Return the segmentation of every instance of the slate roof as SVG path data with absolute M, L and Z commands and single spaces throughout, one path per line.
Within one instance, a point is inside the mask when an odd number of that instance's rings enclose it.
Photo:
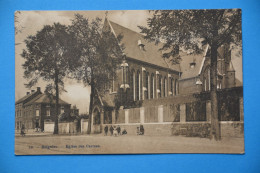
M 194 77 L 198 76 L 201 72 L 201 70 L 204 64 L 206 58 L 206 54 L 208 50 L 208 46 L 204 46 L 203 49 L 203 53 L 201 54 L 190 55 L 182 51 L 179 52 L 179 53 L 181 57 L 180 65 L 181 71 L 182 72 L 181 79 L 185 79 Z M 192 68 L 190 67 L 190 63 L 192 63 L 194 62 L 197 64 Z
M 41 103 L 49 104 L 50 102 L 50 98 L 45 94 L 40 94 L 38 95 L 27 103 L 24 105 L 28 105 L 36 103 L 37 104 L 43 104 Z M 68 105 L 70 104 L 60 99 L 59 100 L 59 104 L 64 105 Z M 55 96 L 53 102 L 54 104 L 55 102 Z
M 148 41 L 144 39 L 143 35 L 137 32 L 131 30 L 122 26 L 111 21 L 106 20 L 104 25 L 109 25 L 112 31 L 116 36 L 120 35 L 124 36 L 123 37 L 120 43 L 124 45 L 125 49 L 123 50 L 127 57 L 144 62 L 173 70 L 179 72 L 181 67 L 177 64 L 172 64 L 169 60 L 165 60 L 162 58 L 162 54 L 159 50 L 160 46 Z M 144 50 L 140 49 L 138 45 L 138 40 L 141 40 L 141 43 L 144 44 Z
M 19 104 L 20 103 L 25 102 L 25 101 L 30 99 L 30 97 L 34 97 L 32 96 L 39 94 L 39 91 L 38 93 L 37 91 L 32 93 L 31 93 L 27 95 L 26 95 L 17 101 L 16 100 L 15 104 Z M 40 93 L 40 95 L 41 93 L 40 91 Z

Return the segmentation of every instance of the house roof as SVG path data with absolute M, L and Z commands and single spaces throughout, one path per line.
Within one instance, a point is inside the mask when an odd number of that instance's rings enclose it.
M 43 103 L 48 104 L 51 102 L 50 98 L 45 94 L 40 94 L 38 95 L 31 100 L 27 103 L 24 105 L 26 105 L 35 104 L 33 103 L 39 104 Z M 60 99 L 59 100 L 59 104 L 63 105 L 67 105 L 70 104 Z M 53 103 L 55 103 L 55 101 L 54 99 Z M 55 96 L 54 98 L 55 100 Z
M 179 64 L 172 64 L 168 59 L 164 59 L 163 60 L 161 51 L 159 51 L 160 46 L 148 41 L 139 33 L 131 30 L 122 26 L 111 21 L 105 20 L 105 25 L 109 25 L 109 26 L 116 37 L 120 35 L 124 36 L 123 37 L 122 40 L 120 44 L 123 44 L 125 49 L 123 50 L 126 56 L 135 60 L 137 60 L 158 66 L 179 72 L 180 68 Z M 144 50 L 140 49 L 139 45 L 138 47 L 138 42 L 144 45 Z
M 26 101 L 30 99 L 30 97 L 33 97 L 38 94 L 41 94 L 41 92 L 39 92 L 35 91 L 37 92 L 33 92 L 31 93 L 26 95 L 14 103 L 17 104 L 18 104 Z

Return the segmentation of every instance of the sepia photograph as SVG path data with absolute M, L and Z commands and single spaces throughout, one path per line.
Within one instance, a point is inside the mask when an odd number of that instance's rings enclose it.
M 213 153 L 244 154 L 244 114 L 242 60 L 242 38 L 241 9 L 213 9 L 211 10 L 134 10 L 100 11 L 16 11 L 14 15 L 15 35 L 15 116 L 15 155 L 94 154 L 143 154 L 166 153 Z

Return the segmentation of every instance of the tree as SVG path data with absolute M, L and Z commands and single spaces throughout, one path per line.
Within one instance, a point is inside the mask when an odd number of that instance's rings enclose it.
M 119 47 L 119 43 L 122 37 L 121 36 L 115 37 L 110 30 L 105 30 L 101 25 L 102 20 L 99 18 L 94 19 L 90 21 L 82 16 L 83 15 L 76 14 L 74 19 L 72 20 L 72 24 L 69 29 L 74 33 L 77 39 L 77 43 L 80 47 L 81 67 L 76 72 L 75 70 L 75 75 L 78 80 L 82 80 L 87 85 L 91 87 L 89 114 L 88 129 L 87 131 L 88 135 L 91 131 L 92 115 L 94 101 L 94 97 L 97 96 L 98 97 L 102 90 L 114 79 L 116 78 L 116 72 L 119 63 L 122 56 L 122 45 Z
M 154 11 L 151 17 L 147 19 L 148 27 L 140 26 L 139 27 L 147 40 L 153 41 L 157 44 L 162 41 L 163 43 L 161 50 L 165 51 L 162 58 L 171 58 L 173 63 L 178 63 L 181 57 L 178 56 L 178 48 L 181 47 L 187 50 L 191 49 L 196 53 L 200 53 L 202 45 L 208 44 L 210 48 L 210 56 L 211 60 L 210 69 L 210 81 L 211 87 L 210 91 L 211 103 L 211 136 L 220 141 L 220 129 L 218 120 L 217 79 L 217 51 L 219 47 L 225 44 L 229 45 L 234 44 L 236 45 L 241 44 L 241 9 L 225 9 L 221 10 L 172 10 L 174 11 L 164 10 Z
M 59 95 L 62 90 L 64 90 L 64 78 L 67 76 L 77 68 L 79 64 L 78 63 L 79 57 L 77 54 L 77 45 L 75 39 L 74 34 L 68 31 L 68 27 L 65 26 L 58 23 L 54 23 L 53 25 L 46 25 L 39 31 L 34 35 L 29 35 L 25 41 L 26 46 L 21 55 L 25 60 L 23 65 L 24 71 L 24 78 L 29 79 L 29 83 L 25 86 L 29 88 L 33 86 L 41 79 L 47 82 L 46 89 L 47 94 L 51 91 L 55 90 L 55 119 L 54 134 L 58 134 L 58 125 L 59 103 Z

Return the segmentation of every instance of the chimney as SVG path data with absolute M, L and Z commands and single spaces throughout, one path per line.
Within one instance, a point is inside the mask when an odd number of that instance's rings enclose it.
M 37 92 L 41 92 L 41 88 L 39 87 L 37 87 Z
M 36 90 L 31 90 L 31 93 L 34 93 L 35 91 Z
M 145 46 L 140 39 L 139 41 L 138 39 L 138 45 L 140 49 L 140 50 L 144 50 L 144 46 Z
M 29 95 L 30 93 L 31 92 L 26 92 L 26 95 Z

